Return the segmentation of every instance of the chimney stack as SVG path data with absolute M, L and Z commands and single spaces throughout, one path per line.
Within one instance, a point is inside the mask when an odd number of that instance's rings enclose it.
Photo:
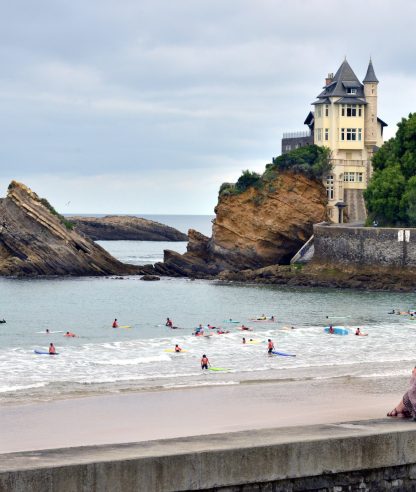
M 325 85 L 327 86 L 332 83 L 334 76 L 334 74 L 332 73 L 328 73 L 328 75 L 326 79 L 325 80 Z

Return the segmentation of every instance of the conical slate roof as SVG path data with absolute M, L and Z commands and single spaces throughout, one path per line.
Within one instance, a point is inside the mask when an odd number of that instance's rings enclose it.
M 324 89 L 322 93 L 318 95 L 318 99 L 323 99 L 329 97 L 343 97 L 364 98 L 364 87 L 359 80 L 353 71 L 346 59 L 345 59 L 339 68 L 330 84 L 324 87 Z M 349 93 L 346 89 L 356 89 L 356 93 L 354 94 Z
M 366 75 L 363 81 L 363 83 L 377 83 L 379 82 L 375 74 L 371 58 L 370 59 Z

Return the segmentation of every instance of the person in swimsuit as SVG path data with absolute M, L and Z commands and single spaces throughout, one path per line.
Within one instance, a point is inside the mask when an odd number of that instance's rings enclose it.
M 268 339 L 268 354 L 270 354 L 271 355 L 274 349 L 275 348 L 272 340 L 270 339 Z
M 201 369 L 204 370 L 204 369 L 208 370 L 208 367 L 210 364 L 209 360 L 205 354 L 204 353 L 201 359 Z
M 173 327 L 173 323 L 171 319 L 170 321 L 170 319 L 168 316 L 165 326 L 172 328 Z
M 49 353 L 50 355 L 54 355 L 56 354 L 56 350 L 55 347 L 53 343 L 50 343 L 49 349 Z
M 178 353 L 182 351 L 181 346 L 180 348 L 178 344 L 176 344 L 175 347 L 175 353 Z
M 332 325 L 330 325 L 329 330 L 328 329 L 329 334 L 334 334 L 334 329 Z
M 77 336 L 73 333 L 68 331 L 64 334 L 64 337 L 75 337 Z
M 119 324 L 118 326 L 118 322 L 117 319 L 115 319 L 112 325 L 112 328 L 118 328 Z

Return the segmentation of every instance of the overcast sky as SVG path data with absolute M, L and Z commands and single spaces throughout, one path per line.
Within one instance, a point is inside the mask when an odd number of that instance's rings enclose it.
M 336 71 L 345 55 L 360 80 L 364 77 L 370 55 L 379 81 L 379 116 L 389 124 L 386 135 L 393 136 L 397 121 L 416 108 L 416 46 L 414 41 L 416 4 L 413 0 L 351 0 L 347 1 L 299 0 L 66 0 L 2 0 L 0 20 L 0 183 L 2 196 L 11 178 L 22 181 L 47 198 L 63 213 L 212 213 L 222 181 L 236 181 L 242 169 L 263 170 L 265 164 L 280 153 L 280 140 L 284 131 L 304 130 L 303 121 L 320 91 L 327 73 Z

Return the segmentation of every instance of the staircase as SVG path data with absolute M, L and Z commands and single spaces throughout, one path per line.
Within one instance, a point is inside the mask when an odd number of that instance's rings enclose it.
M 363 193 L 363 190 L 355 189 L 345 189 L 344 192 L 344 201 L 347 205 L 348 221 L 350 223 L 363 224 L 366 220 L 367 216 Z
M 313 257 L 314 253 L 314 236 L 312 235 L 309 239 L 301 248 L 291 260 L 290 262 L 291 264 L 298 263 L 306 263 L 310 261 Z

